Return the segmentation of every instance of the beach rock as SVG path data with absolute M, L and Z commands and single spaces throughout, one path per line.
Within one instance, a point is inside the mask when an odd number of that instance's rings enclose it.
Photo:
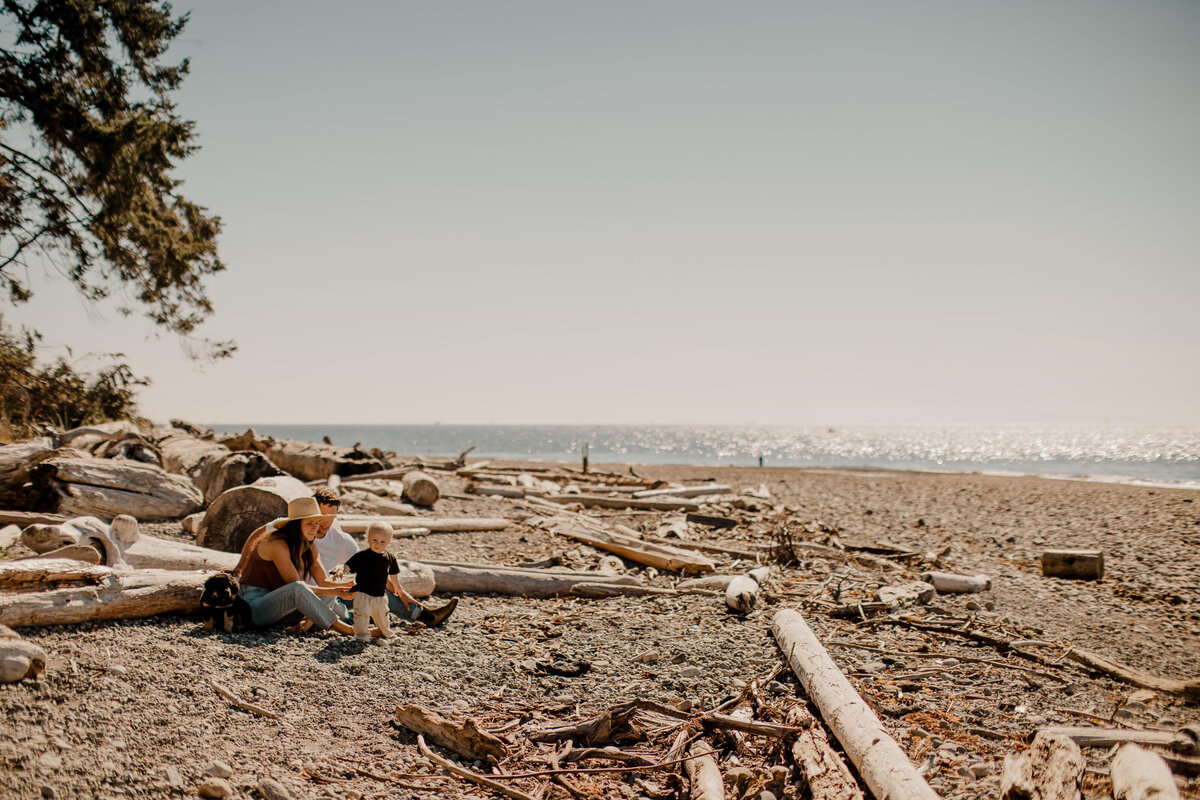
M 212 800 L 221 800 L 232 797 L 234 793 L 233 788 L 229 782 L 222 778 L 214 777 L 210 777 L 201 782 L 197 787 L 197 792 L 201 797 L 208 798 Z
M 227 764 L 221 761 L 213 761 L 207 765 L 203 773 L 204 775 L 219 778 L 227 779 L 233 776 L 233 769 Z
M 258 791 L 265 800 L 293 800 L 293 796 L 289 790 L 276 780 L 268 777 L 264 777 L 258 783 Z

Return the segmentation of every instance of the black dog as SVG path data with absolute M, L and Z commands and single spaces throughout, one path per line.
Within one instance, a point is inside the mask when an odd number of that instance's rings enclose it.
M 218 630 L 230 633 L 236 633 L 252 628 L 251 609 L 244 599 L 239 597 L 240 585 L 236 577 L 230 574 L 222 572 L 211 576 L 205 583 L 201 599 L 201 612 L 204 618 L 204 627 L 209 630 Z

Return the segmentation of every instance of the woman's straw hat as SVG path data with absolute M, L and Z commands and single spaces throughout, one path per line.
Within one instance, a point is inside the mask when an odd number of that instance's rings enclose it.
M 296 498 L 290 501 L 287 508 L 287 522 L 307 519 L 322 518 L 330 515 L 325 515 L 321 513 L 317 500 L 313 496 Z

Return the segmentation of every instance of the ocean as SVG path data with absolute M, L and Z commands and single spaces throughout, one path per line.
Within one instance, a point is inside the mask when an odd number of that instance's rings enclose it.
M 756 466 L 761 458 L 765 466 L 851 468 L 1020 474 L 1200 487 L 1200 427 L 1038 426 L 805 426 L 797 427 L 626 425 L 330 425 L 213 424 L 218 432 L 237 433 L 252 427 L 261 435 L 318 442 L 327 436 L 336 445 L 392 450 L 401 455 L 455 456 L 473 446 L 470 457 L 579 463 L 585 444 L 592 464 L 611 462 L 667 464 Z

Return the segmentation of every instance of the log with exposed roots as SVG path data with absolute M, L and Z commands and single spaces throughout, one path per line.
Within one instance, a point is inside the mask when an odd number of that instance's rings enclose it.
M 324 480 L 332 475 L 347 476 L 378 472 L 389 466 L 384 461 L 352 448 L 343 448 L 330 445 L 272 438 L 260 438 L 251 430 L 235 436 L 216 436 L 217 440 L 234 450 L 252 450 L 262 453 L 278 467 L 293 476 L 305 481 Z

